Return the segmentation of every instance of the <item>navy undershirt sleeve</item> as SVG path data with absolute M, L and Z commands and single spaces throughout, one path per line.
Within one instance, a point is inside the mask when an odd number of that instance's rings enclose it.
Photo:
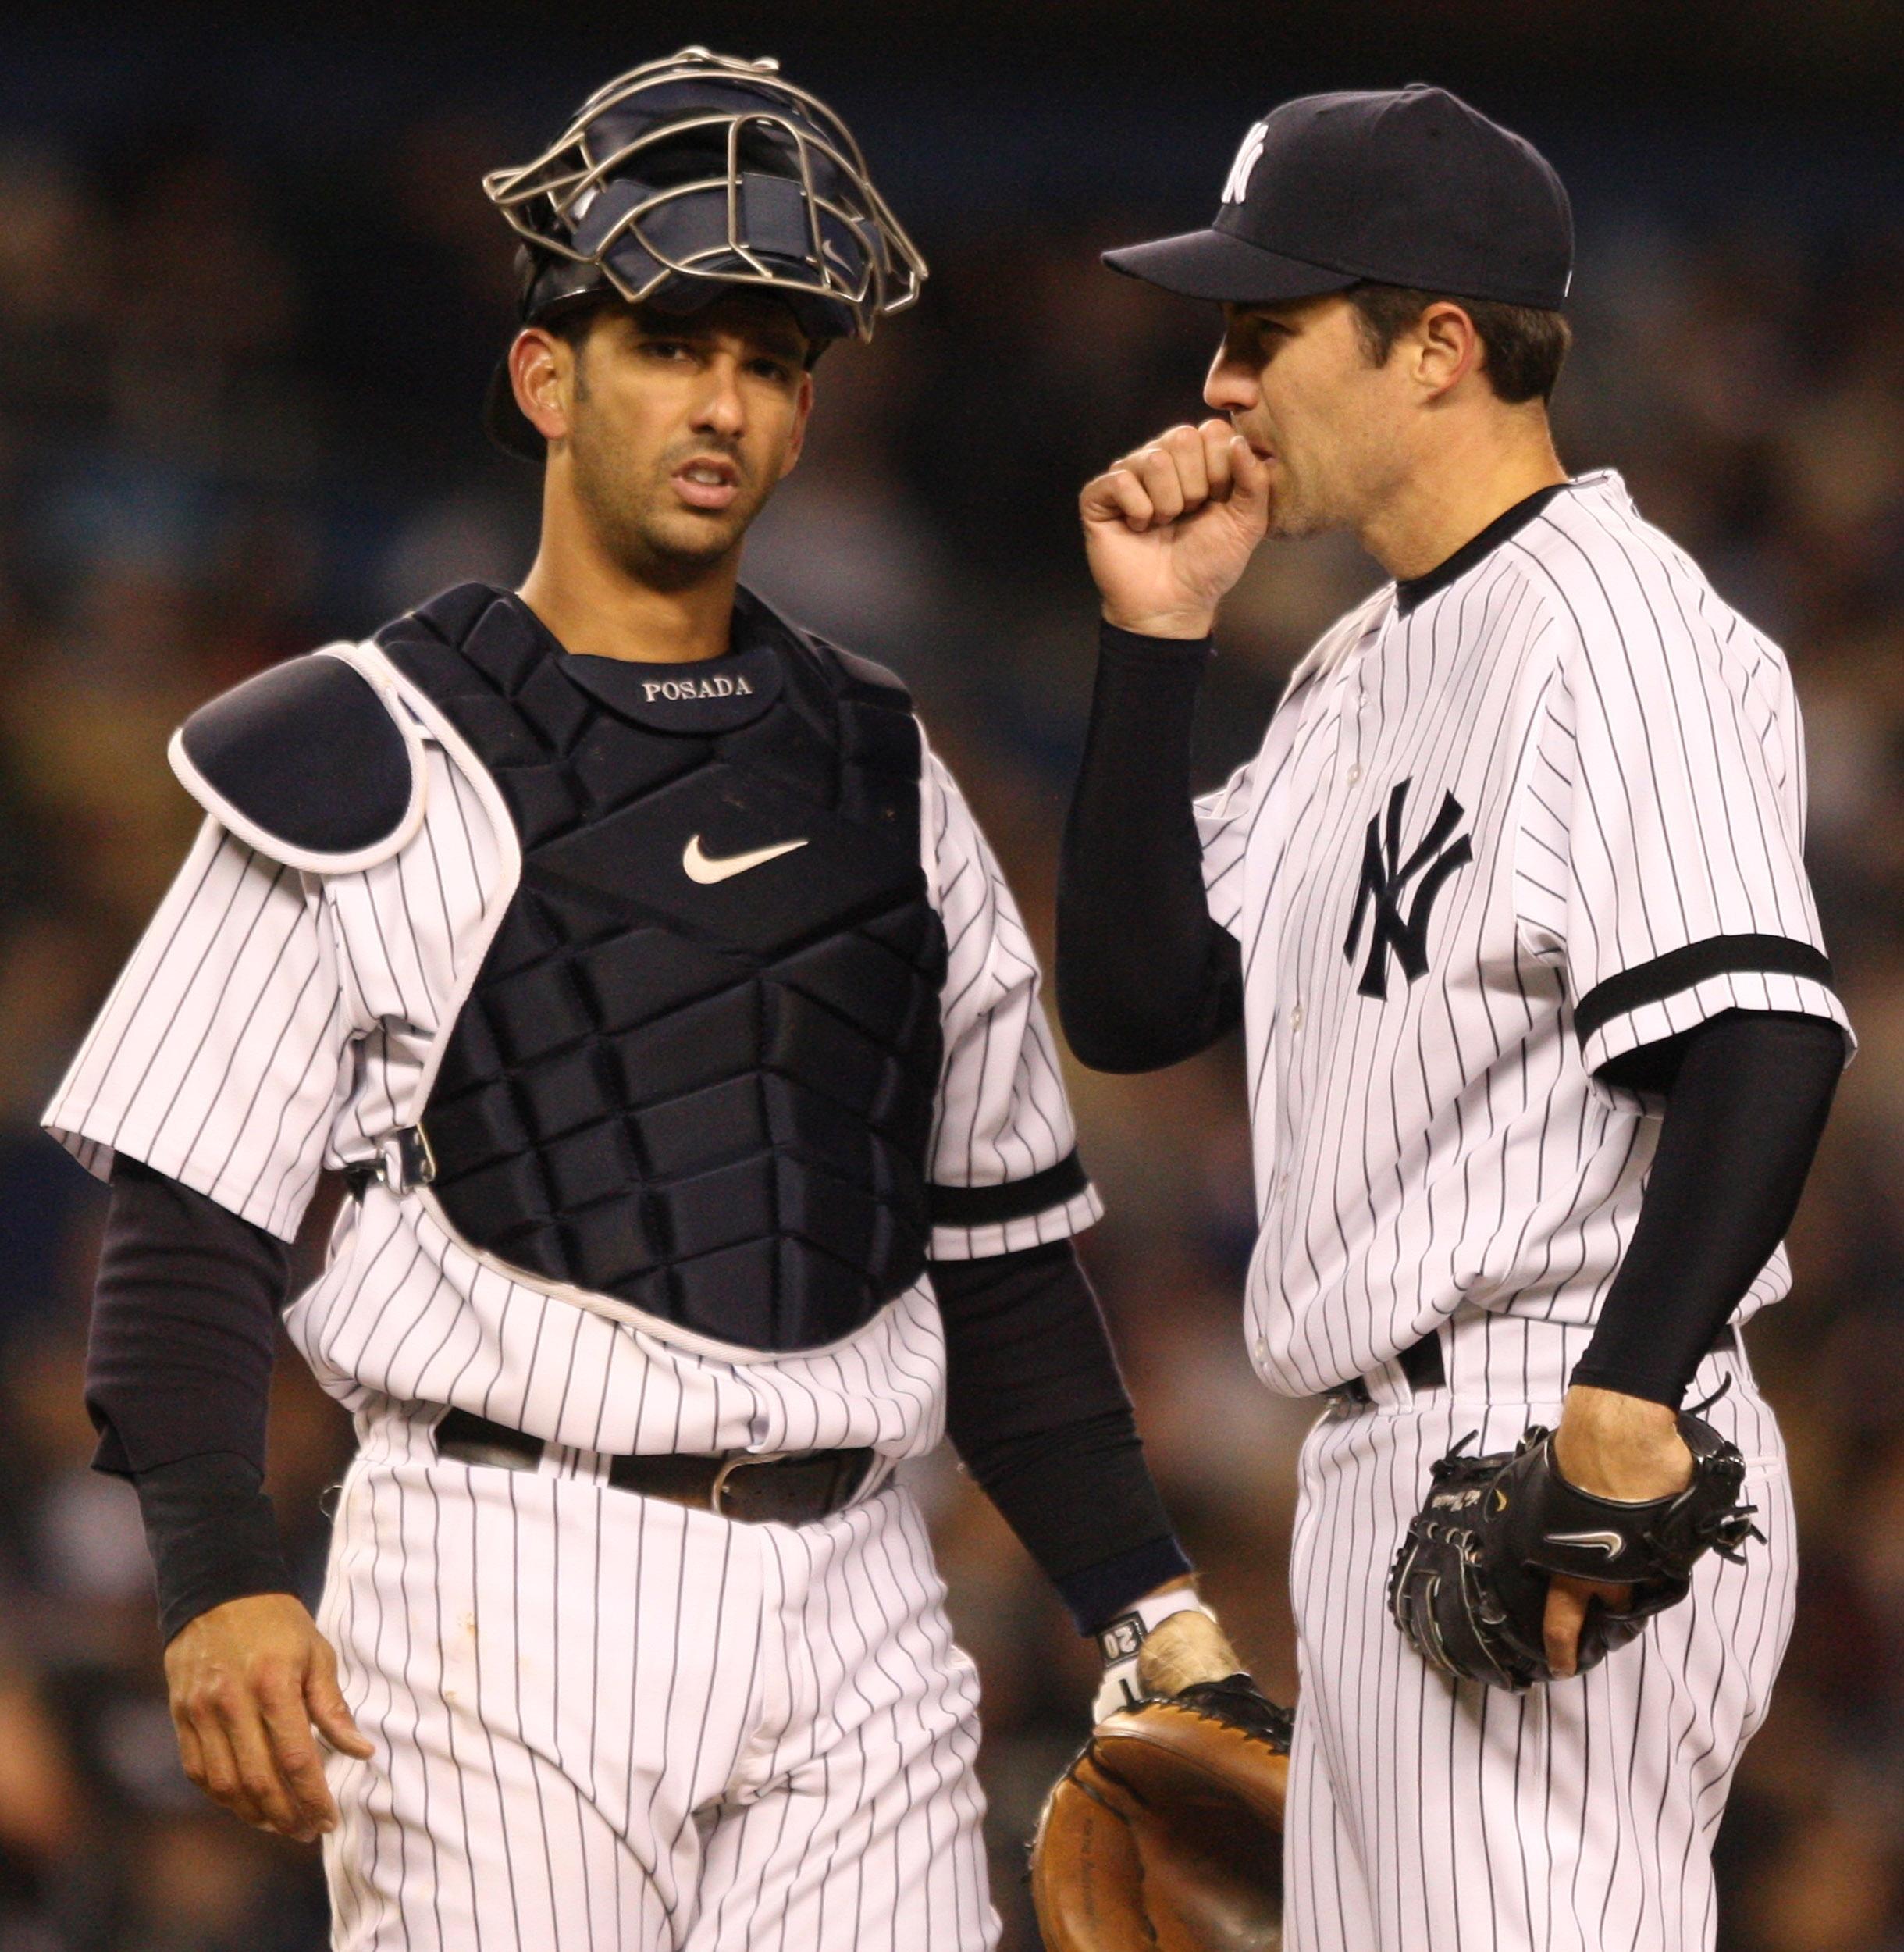
M 1845 1057 L 1844 1037 L 1835 1024 L 1820 1017 L 1782 1013 L 1727 1012 L 1667 1044 L 1647 1047 L 1648 1085 L 1666 1091 L 1666 1109 L 1635 1235 L 1603 1303 L 1595 1332 L 1571 1380 L 1678 1408 L 1698 1366 L 1788 1229 L 1827 1117 Z
M 1145 1461 L 1133 1412 L 1099 1308 L 1069 1240 L 1002 1255 L 933 1265 L 931 1274 L 944 1323 L 947 1352 L 947 1430 L 962 1459 L 1069 1606 L 1081 1633 L 1094 1632 L 1143 1594 L 1190 1570 Z
M 1206 1049 L 1242 1021 L 1240 945 L 1209 915 L 1192 803 L 1191 739 L 1198 693 L 1213 648 L 1210 642 L 1145 638 L 1105 624 L 1084 755 L 1064 833 L 1058 893 L 1055 990 L 1065 1034 L 1080 1061 L 1098 1070 L 1135 1073 L 1170 1065 Z
M 293 1590 L 263 1481 L 267 1409 L 277 1316 L 289 1284 L 289 1258 L 283 1242 L 189 1188 L 123 1156 L 116 1161 L 91 1318 L 86 1383 L 86 1404 L 101 1437 L 94 1467 L 132 1479 L 139 1497 L 158 1591 L 162 1630 L 166 1639 L 211 1606 L 258 1593 Z

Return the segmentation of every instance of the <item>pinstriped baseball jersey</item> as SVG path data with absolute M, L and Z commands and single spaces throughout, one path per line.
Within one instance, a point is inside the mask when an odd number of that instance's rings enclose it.
M 294 1235 L 322 1170 L 375 1163 L 386 1141 L 415 1120 L 430 1059 L 510 896 L 518 855 L 505 814 L 415 693 L 404 692 L 425 742 L 425 810 L 421 828 L 393 857 L 355 872 L 316 875 L 279 865 L 209 820 L 44 1115 L 48 1128 L 97 1174 L 122 1150 L 285 1238 Z M 425 1193 L 397 1197 L 375 1182 L 342 1210 L 327 1270 L 290 1309 L 290 1331 L 325 1386 L 354 1409 L 379 1397 L 454 1405 L 589 1452 L 781 1450 L 872 1445 L 895 1457 L 930 1449 L 941 1433 L 942 1342 L 927 1277 L 844 1341 L 818 1351 L 762 1359 L 664 1327 L 607 1298 L 539 1285 L 459 1243 Z M 1098 1216 L 1095 1192 L 1057 1173 L 1048 1196 L 1023 1187 L 1069 1159 L 1075 1140 L 1027 939 L 996 862 L 950 775 L 929 754 L 922 786 L 921 850 L 929 896 L 945 922 L 950 964 L 941 1001 L 946 1051 L 928 1163 L 936 1186 L 975 1190 L 956 1224 L 935 1227 L 931 1252 L 941 1260 L 995 1254 L 1069 1235 Z
M 1272 1388 L 1305 1395 L 1373 1370 L 1463 1307 L 1590 1323 L 1632 1234 L 1658 1124 L 1617 1060 L 1731 1007 L 1805 1012 L 1848 1026 L 1833 990 L 1802 856 L 1806 792 L 1799 712 L 1781 653 L 1719 598 L 1685 554 L 1640 519 L 1618 476 L 1602 472 L 1563 487 L 1506 538 L 1411 587 L 1383 589 L 1330 631 L 1298 668 L 1258 756 L 1198 807 L 1212 914 L 1241 942 L 1258 1227 L 1246 1302 L 1252 1359 Z M 1739 1319 L 1786 1292 L 1782 1249 L 1756 1278 Z

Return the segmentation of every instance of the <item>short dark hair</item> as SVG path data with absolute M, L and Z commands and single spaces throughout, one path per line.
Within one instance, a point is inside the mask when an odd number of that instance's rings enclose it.
M 612 294 L 591 294 L 551 309 L 546 315 L 532 321 L 572 348 L 578 350 L 592 334 L 597 322 L 619 306 L 620 301 Z
M 631 309 L 614 294 L 591 294 L 536 321 L 557 337 L 578 351 L 592 333 L 598 321 L 611 312 Z M 786 307 L 807 344 L 802 364 L 810 372 L 832 340 L 811 337 L 797 312 L 790 306 Z M 746 287 L 735 284 L 734 290 L 746 290 Z
M 1457 304 L 1472 319 L 1484 348 L 1484 370 L 1497 396 L 1511 405 L 1550 398 L 1571 344 L 1571 326 L 1558 311 L 1486 301 L 1446 297 L 1428 290 L 1367 282 L 1350 287 L 1346 294 L 1355 312 L 1361 341 L 1373 364 L 1385 363 L 1397 338 L 1434 303 Z

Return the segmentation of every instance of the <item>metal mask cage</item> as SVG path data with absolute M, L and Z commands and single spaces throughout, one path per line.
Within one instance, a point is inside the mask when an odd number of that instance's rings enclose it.
M 927 272 L 924 261 L 872 183 L 858 144 L 838 116 L 815 97 L 780 79 L 773 59 L 746 62 L 692 47 L 620 76 L 589 97 L 567 131 L 532 162 L 486 175 L 484 191 L 531 249 L 593 271 L 627 303 L 642 304 L 671 277 L 698 277 L 820 298 L 844 308 L 859 338 L 870 338 L 877 319 L 913 304 Z M 653 121 L 596 155 L 593 142 L 605 119 L 621 120 L 642 94 L 697 83 L 710 84 L 710 94 L 756 98 L 757 105 L 655 106 Z M 650 186 L 639 159 L 683 147 L 684 138 L 721 148 L 722 173 Z M 692 230 L 707 213 L 689 209 L 686 200 L 707 198 L 712 192 L 724 198 L 725 221 L 707 240 L 686 250 L 662 233 Z M 642 192 L 595 235 L 586 235 L 590 210 L 617 187 Z M 772 189 L 779 182 L 796 187 L 803 222 L 801 254 L 792 255 L 785 194 Z M 636 280 L 628 275 L 631 241 L 653 267 Z M 746 149 L 767 151 L 785 168 L 749 169 Z M 856 265 L 842 246 L 857 247 Z

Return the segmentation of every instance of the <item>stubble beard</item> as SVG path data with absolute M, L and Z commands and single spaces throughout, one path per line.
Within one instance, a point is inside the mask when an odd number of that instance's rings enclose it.
M 1268 533 L 1273 539 L 1290 540 L 1305 540 L 1333 526 L 1317 508 L 1312 498 L 1304 494 L 1300 487 L 1293 485 L 1279 487 L 1272 502 Z M 1286 463 L 1283 472 L 1288 474 Z
M 1301 479 L 1291 479 L 1287 461 L 1282 465 L 1284 478 L 1274 491 L 1269 527 L 1269 536 L 1279 540 L 1301 540 L 1335 533 L 1356 530 L 1358 523 L 1340 479 L 1318 481 L 1312 473 Z
M 669 486 L 672 472 L 697 449 L 667 454 L 655 463 L 646 479 L 638 477 L 616 450 L 596 443 L 578 430 L 571 438 L 571 464 L 575 494 L 603 551 L 631 578 L 657 588 L 682 588 L 699 582 L 736 551 L 767 497 L 754 491 L 743 473 L 740 494 L 729 508 L 718 513 L 699 513 L 680 506 Z
M 1335 525 L 1317 506 L 1315 497 L 1308 483 L 1293 471 L 1286 454 L 1279 451 L 1265 429 L 1255 436 L 1233 419 L 1233 424 L 1246 440 L 1258 440 L 1276 455 L 1276 476 L 1272 481 L 1266 536 L 1270 540 L 1303 540 Z

